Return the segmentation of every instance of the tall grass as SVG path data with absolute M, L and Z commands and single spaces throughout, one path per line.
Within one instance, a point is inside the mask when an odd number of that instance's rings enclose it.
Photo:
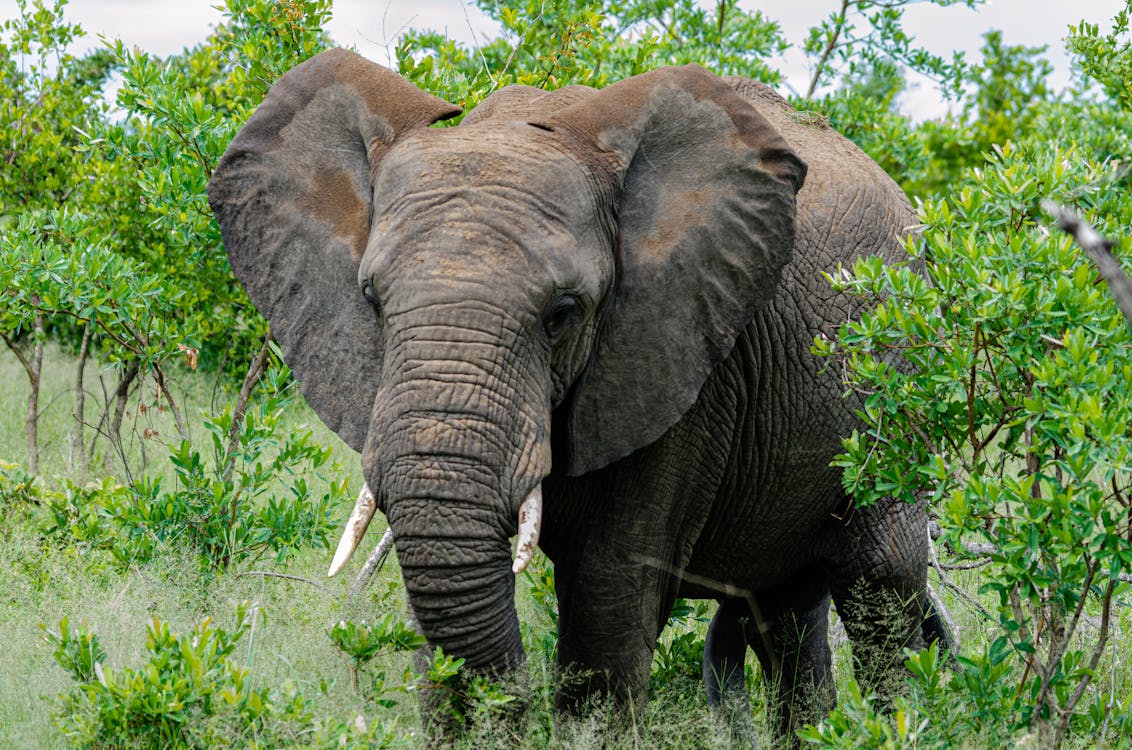
M 394 703 L 385 707 L 351 686 L 350 666 L 329 640 L 329 629 L 340 620 L 373 620 L 388 613 L 405 613 L 404 593 L 395 555 L 365 593 L 351 601 L 347 595 L 357 563 L 336 579 L 326 579 L 327 550 L 307 548 L 281 567 L 269 560 L 221 573 L 201 566 L 195 557 L 174 547 L 143 563 L 123 568 L 89 547 L 46 533 L 48 515 L 42 506 L 0 499 L 0 748 L 60 747 L 62 739 L 50 718 L 58 696 L 75 686 L 55 662 L 43 628 L 54 629 L 64 616 L 96 633 L 108 654 L 107 667 L 139 666 L 144 656 L 146 626 L 156 617 L 168 622 L 175 632 L 186 633 L 206 616 L 229 626 L 238 603 L 247 599 L 263 614 L 235 654 L 257 687 L 292 684 L 310 700 L 315 715 L 364 718 L 391 726 L 411 746 L 424 746 L 413 691 L 387 693 Z M 481 720 L 459 743 L 464 747 L 727 747 L 732 739 L 708 711 L 693 662 L 667 676 L 663 689 L 655 690 L 637 731 L 601 708 L 573 722 L 552 717 L 553 657 L 551 605 L 532 595 L 532 587 L 546 586 L 533 575 L 523 575 L 517 583 L 517 603 L 527 645 L 530 677 L 525 693 L 528 707 L 520 720 Z M 73 356 L 49 347 L 41 401 L 41 482 L 56 491 L 67 480 L 79 483 L 122 474 L 122 458 L 101 439 L 86 471 L 74 461 L 68 437 L 73 425 Z M 177 434 L 169 415 L 137 406 L 153 400 L 144 390 L 131 401 L 124 455 L 137 468 L 145 458 L 146 472 L 170 477 L 163 440 Z M 22 464 L 26 460 L 23 415 L 27 384 L 15 358 L 0 352 L 0 461 Z M 977 648 L 996 637 L 995 628 L 967 600 L 981 600 L 982 570 L 953 571 L 948 576 L 965 592 L 960 596 L 937 585 L 960 625 L 964 646 Z M 331 478 L 347 477 L 355 490 L 361 483 L 358 457 L 318 421 L 301 399 L 293 401 L 284 424 L 289 429 L 304 425 L 315 431 L 315 442 L 331 446 L 339 467 Z M 232 396 L 214 391 L 206 375 L 184 372 L 177 393 L 190 426 Z M 1128 694 L 1132 676 L 1127 664 L 1129 612 L 1125 606 L 1116 630 L 1116 643 L 1098 678 L 1114 694 Z M 88 367 L 88 421 L 96 421 L 103 393 L 100 376 L 111 391 L 114 376 L 93 366 Z M 756 734 L 763 747 L 773 740 L 765 718 L 762 680 L 750 680 Z M 388 683 L 404 683 L 413 658 L 391 653 L 369 668 L 386 672 Z M 849 695 L 850 655 L 843 638 L 836 639 L 835 672 L 840 696 Z M 661 636 L 667 645 L 689 629 L 701 640 L 713 606 Z M 959 737 L 959 746 L 980 747 L 992 737 Z M 1076 738 L 1079 747 L 1095 742 L 1095 738 Z M 290 580 L 262 574 L 285 571 Z M 193 439 L 204 441 L 202 430 L 196 425 Z M 343 519 L 349 508 L 336 510 Z

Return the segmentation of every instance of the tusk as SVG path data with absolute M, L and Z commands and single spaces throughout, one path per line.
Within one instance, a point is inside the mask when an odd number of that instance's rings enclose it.
M 513 573 L 517 575 L 525 569 L 531 560 L 537 547 L 542 517 L 542 493 L 541 484 L 534 488 L 520 507 L 518 517 L 519 521 L 518 540 L 515 557 L 512 568 Z
M 363 537 L 376 511 L 376 502 L 373 494 L 367 483 L 360 492 L 353 510 L 347 522 L 327 575 L 332 577 L 341 571 L 352 555 Z

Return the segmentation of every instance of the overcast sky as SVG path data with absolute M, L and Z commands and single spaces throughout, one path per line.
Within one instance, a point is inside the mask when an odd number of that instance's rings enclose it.
M 1084 19 L 1110 29 L 1112 17 L 1124 6 L 1124 0 L 991 0 L 976 11 L 960 8 L 943 9 L 925 2 L 907 9 L 904 27 L 920 43 L 933 52 L 947 56 L 954 50 L 966 50 L 969 59 L 977 59 L 982 34 L 989 29 L 1002 29 L 1007 44 L 1049 45 L 1049 58 L 1057 69 L 1051 81 L 1057 90 L 1069 83 L 1069 62 L 1062 48 L 1068 26 Z M 328 29 L 334 40 L 380 63 L 388 62 L 392 43 L 401 30 L 410 27 L 442 31 L 464 43 L 497 35 L 497 28 L 468 0 L 335 0 L 333 17 Z M 81 25 L 89 35 L 74 51 L 97 44 L 97 36 L 120 37 L 125 43 L 165 56 L 202 40 L 223 17 L 215 7 L 221 0 L 69 0 L 65 16 Z M 789 41 L 800 45 L 810 27 L 832 11 L 836 0 L 739 0 L 744 9 L 759 9 L 779 22 Z M 925 82 L 914 81 L 902 100 L 903 109 L 922 119 L 942 115 L 947 110 L 938 92 Z M 794 50 L 777 66 L 787 75 L 787 86 L 804 92 L 808 81 L 807 60 Z M 16 0 L 0 0 L 0 17 L 11 18 L 19 12 Z M 700 0 L 714 7 L 714 0 Z

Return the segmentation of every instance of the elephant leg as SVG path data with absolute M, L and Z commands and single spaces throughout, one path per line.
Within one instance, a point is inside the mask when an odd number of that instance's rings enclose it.
M 924 532 L 925 520 L 922 507 L 893 500 L 888 500 L 855 510 L 849 524 L 851 554 L 847 565 L 837 570 L 831 581 L 833 597 L 852 647 L 855 675 L 863 689 L 875 692 L 882 702 L 889 704 L 904 688 L 906 673 L 903 667 L 905 648 L 920 649 L 925 645 L 924 636 L 942 628 L 932 617 L 933 612 L 927 600 L 927 536 Z
M 795 732 L 807 724 L 819 722 L 831 711 L 837 701 L 832 672 L 832 658 L 828 637 L 830 596 L 824 595 L 812 606 L 781 609 L 776 613 L 770 609 L 762 614 L 768 618 L 763 635 L 754 628 L 747 629 L 748 643 L 759 659 L 768 685 L 768 711 L 778 737 L 787 741 L 790 747 L 798 747 L 799 741 Z
M 733 738 L 742 744 L 752 745 L 754 737 L 748 694 L 745 683 L 745 661 L 750 635 L 745 631 L 752 626 L 750 607 L 744 599 L 730 598 L 722 601 L 709 626 L 705 642 L 702 671 L 708 704 L 716 715 L 724 722 Z
M 569 714 L 578 714 L 595 701 L 611 700 L 625 718 L 636 719 L 642 716 L 646 703 L 653 652 L 662 612 L 666 615 L 674 602 L 676 585 L 669 576 L 649 565 L 620 562 L 616 565 L 605 561 L 596 565 L 589 561 L 578 568 L 556 568 L 556 588 L 559 606 L 559 624 L 555 710 Z M 603 548 L 598 547 L 596 555 L 602 557 Z

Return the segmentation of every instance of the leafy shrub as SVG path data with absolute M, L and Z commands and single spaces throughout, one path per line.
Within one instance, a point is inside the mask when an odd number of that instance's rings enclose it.
M 656 643 L 650 678 L 650 690 L 655 693 L 674 689 L 679 690 L 691 688 L 699 692 L 702 681 L 702 662 L 705 645 L 706 625 L 710 620 L 708 613 L 713 603 L 707 601 L 689 602 L 683 599 L 677 599 L 669 616 L 665 634 Z
M 1132 13 L 1132 2 L 1126 0 L 1125 7 L 1113 17 L 1111 33 L 1101 36 L 1098 25 L 1082 21 L 1079 25 L 1070 27 L 1070 33 L 1066 41 L 1068 49 L 1078 55 L 1081 68 L 1086 75 L 1100 84 L 1108 95 L 1125 111 L 1132 110 L 1132 44 L 1129 31 L 1129 20 Z
M 1132 491 L 1132 335 L 1112 300 L 1095 282 L 1097 272 L 1067 236 L 1052 236 L 1037 224 L 1035 204 L 1043 196 L 1095 205 L 1124 200 L 1112 184 L 1113 164 L 1094 161 L 1071 146 L 1037 141 L 995 148 L 985 169 L 973 171 L 970 186 L 921 206 L 924 236 L 907 244 L 917 266 L 886 267 L 872 257 L 831 278 L 836 288 L 876 301 L 876 309 L 840 329 L 836 341 L 818 339 L 816 350 L 846 363 L 848 386 L 862 395 L 865 430 L 844 440 L 845 453 L 838 457 L 846 488 L 864 504 L 890 494 L 910 501 L 926 491 L 938 510 L 948 548 L 964 556 L 967 541 L 977 541 L 993 551 L 982 592 L 995 596 L 1002 643 L 995 648 L 1016 663 L 1014 696 L 1006 721 L 1039 732 L 1043 746 L 1058 747 L 1072 726 L 1088 727 L 1091 719 L 1080 711 L 1100 689 L 1093 681 L 1108 642 L 1113 605 L 1132 557 L 1132 540 L 1127 527 Z M 1088 614 L 1097 616 L 1098 629 L 1089 633 L 1081 628 Z
M 30 475 L 17 464 L 0 461 L 0 519 L 7 519 L 24 510 L 40 503 L 42 488 L 36 483 L 35 478 Z
M 523 618 L 520 623 L 525 649 L 529 657 L 537 656 L 543 664 L 551 665 L 555 663 L 557 651 L 558 619 L 558 602 L 555 586 L 554 569 L 549 559 L 542 552 L 537 552 L 522 575 L 528 582 L 527 596 L 535 606 L 536 617 L 529 619 Z
M 333 528 L 331 514 L 344 498 L 345 481 L 330 482 L 327 492 L 315 497 L 306 478 L 327 465 L 331 450 L 313 444 L 309 430 L 289 429 L 283 419 L 294 385 L 285 367 L 276 367 L 265 375 L 266 393 L 257 410 L 249 412 L 234 443 L 228 444 L 233 418 L 229 409 L 203 422 L 211 437 L 213 451 L 207 456 L 186 440 L 171 449 L 169 456 L 176 477 L 174 489 L 165 490 L 161 478 L 144 478 L 133 487 L 124 487 L 111 479 L 81 489 L 69 483 L 47 501 L 55 523 L 48 533 L 63 533 L 75 541 L 109 551 L 122 566 L 150 559 L 160 545 L 173 545 L 193 551 L 207 568 L 223 569 L 272 552 L 279 563 L 308 545 L 326 547 Z
M 477 0 L 476 6 L 499 25 L 502 35 L 471 50 L 434 31 L 410 30 L 400 38 L 396 51 L 397 71 L 417 85 L 468 110 L 493 91 L 509 84 L 522 84 L 550 90 L 576 83 L 597 87 L 664 65 L 698 63 L 720 74 L 740 74 L 774 83 L 782 78 L 765 60 L 788 46 L 777 23 L 758 11 L 749 12 L 726 0 L 717 4 L 714 13 L 692 0 L 631 0 L 627 2 L 572 0 L 527 0 L 505 3 Z
M 360 680 L 364 667 L 379 655 L 399 651 L 411 651 L 424 647 L 428 642 L 413 627 L 390 614 L 371 625 L 365 622 L 339 621 L 329 630 L 329 636 L 334 646 L 348 659 L 352 688 L 359 693 L 363 692 L 382 706 L 391 707 L 394 702 L 382 696 L 388 691 L 385 670 L 369 674 L 364 690 Z M 411 677 L 406 675 L 401 686 L 410 683 Z
M 881 748 L 885 750 L 938 748 L 943 750 L 975 737 L 984 738 L 987 747 L 1000 739 L 1008 728 L 1003 718 L 1010 716 L 1015 697 L 1010 679 L 1013 675 L 1002 644 L 979 657 L 959 660 L 962 666 L 947 680 L 946 662 L 936 642 L 920 652 L 906 651 L 905 666 L 910 674 L 908 694 L 898 698 L 890 709 L 880 706 L 874 695 L 864 694 L 855 679 L 841 693 L 838 706 L 822 724 L 805 726 L 798 734 L 804 740 L 821 748 Z
M 433 693 L 425 698 L 427 704 L 435 706 L 438 713 L 456 724 L 467 725 L 477 722 L 481 723 L 499 714 L 515 703 L 517 697 L 504 686 L 485 675 L 470 675 L 462 669 L 466 660 L 445 654 L 441 648 L 437 648 L 428 657 L 417 689 Z
M 399 738 L 381 723 L 321 721 L 315 720 L 309 702 L 292 683 L 256 688 L 249 670 L 235 660 L 234 651 L 262 614 L 244 602 L 237 607 L 235 627 L 228 631 L 206 618 L 184 636 L 173 633 L 169 624 L 155 617 L 147 629 L 146 661 L 139 669 L 106 667 L 107 655 L 95 634 L 62 618 L 58 632 L 45 631 L 45 638 L 54 648 L 54 659 L 78 683 L 75 689 L 56 698 L 53 721 L 72 748 L 155 748 L 388 747 Z

